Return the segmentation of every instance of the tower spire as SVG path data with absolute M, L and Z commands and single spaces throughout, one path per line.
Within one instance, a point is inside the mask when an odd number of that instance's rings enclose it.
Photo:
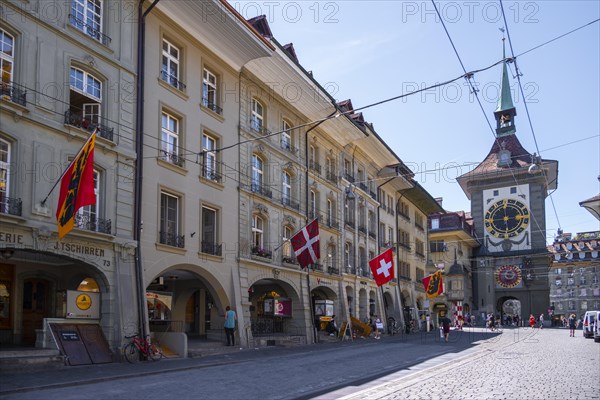
M 516 133 L 514 122 L 514 118 L 517 114 L 513 103 L 510 86 L 507 63 L 505 47 L 505 37 L 502 38 L 503 44 L 503 68 L 500 92 L 496 109 L 494 115 L 497 122 L 496 136 L 499 137 L 510 135 Z

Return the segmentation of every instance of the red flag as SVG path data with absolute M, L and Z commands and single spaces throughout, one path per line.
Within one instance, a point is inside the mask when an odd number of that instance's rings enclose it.
M 311 263 L 315 263 L 320 257 L 319 232 L 319 228 L 317 219 L 314 219 L 291 238 L 291 243 L 300 266 L 303 268 L 307 267 Z
M 96 196 L 94 190 L 94 150 L 96 134 L 95 131 L 85 143 L 82 148 L 73 160 L 62 177 L 58 204 L 56 214 L 58 229 L 59 239 L 61 239 L 73 228 L 75 215 L 78 209 L 84 206 L 91 205 L 96 203 Z
M 393 255 L 392 248 L 390 248 L 369 261 L 369 265 L 373 274 L 377 286 L 381 286 L 386 283 L 390 281 L 394 278 L 394 270 Z
M 433 274 L 429 276 L 422 278 L 422 281 L 426 292 L 427 298 L 435 297 L 443 293 L 442 271 L 438 270 Z

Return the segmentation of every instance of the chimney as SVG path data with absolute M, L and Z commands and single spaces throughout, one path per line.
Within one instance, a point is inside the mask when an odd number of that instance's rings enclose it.
M 440 207 L 442 207 L 443 203 L 442 205 L 443 201 L 443 197 L 436 197 L 434 200 L 437 202 Z

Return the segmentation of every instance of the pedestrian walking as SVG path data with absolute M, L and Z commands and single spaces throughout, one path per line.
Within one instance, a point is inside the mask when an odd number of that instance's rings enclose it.
M 383 329 L 383 325 L 381 321 L 376 314 L 374 317 L 375 339 L 380 339 L 381 336 L 380 329 Z
M 225 316 L 224 314 L 225 320 L 224 327 L 227 340 L 227 346 L 234 346 L 235 342 L 234 338 L 235 324 L 237 317 L 235 311 L 231 310 L 230 306 L 227 306 Z
M 571 314 L 568 320 L 569 327 L 570 331 L 570 337 L 574 337 L 575 335 L 575 331 L 577 324 L 577 322 L 575 314 Z
M 327 327 L 327 332 L 328 332 L 330 336 L 339 336 L 339 329 L 335 320 L 335 315 L 332 315 L 332 317 Z
M 530 314 L 529 320 L 529 324 L 531 328 L 534 328 L 535 326 L 535 318 L 533 314 Z
M 539 322 L 540 324 L 539 328 L 541 329 L 543 328 L 544 318 L 544 314 L 542 313 L 539 318 Z
M 451 320 L 445 316 L 441 319 L 442 328 L 445 342 L 448 342 Z

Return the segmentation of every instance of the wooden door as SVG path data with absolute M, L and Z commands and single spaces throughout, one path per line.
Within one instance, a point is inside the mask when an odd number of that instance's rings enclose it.
M 34 279 L 25 280 L 23 286 L 23 301 L 22 324 L 22 343 L 28 345 L 34 345 L 36 340 L 36 329 L 42 329 L 43 325 L 43 319 L 49 316 L 48 312 L 50 308 L 50 284 L 48 280 Z

